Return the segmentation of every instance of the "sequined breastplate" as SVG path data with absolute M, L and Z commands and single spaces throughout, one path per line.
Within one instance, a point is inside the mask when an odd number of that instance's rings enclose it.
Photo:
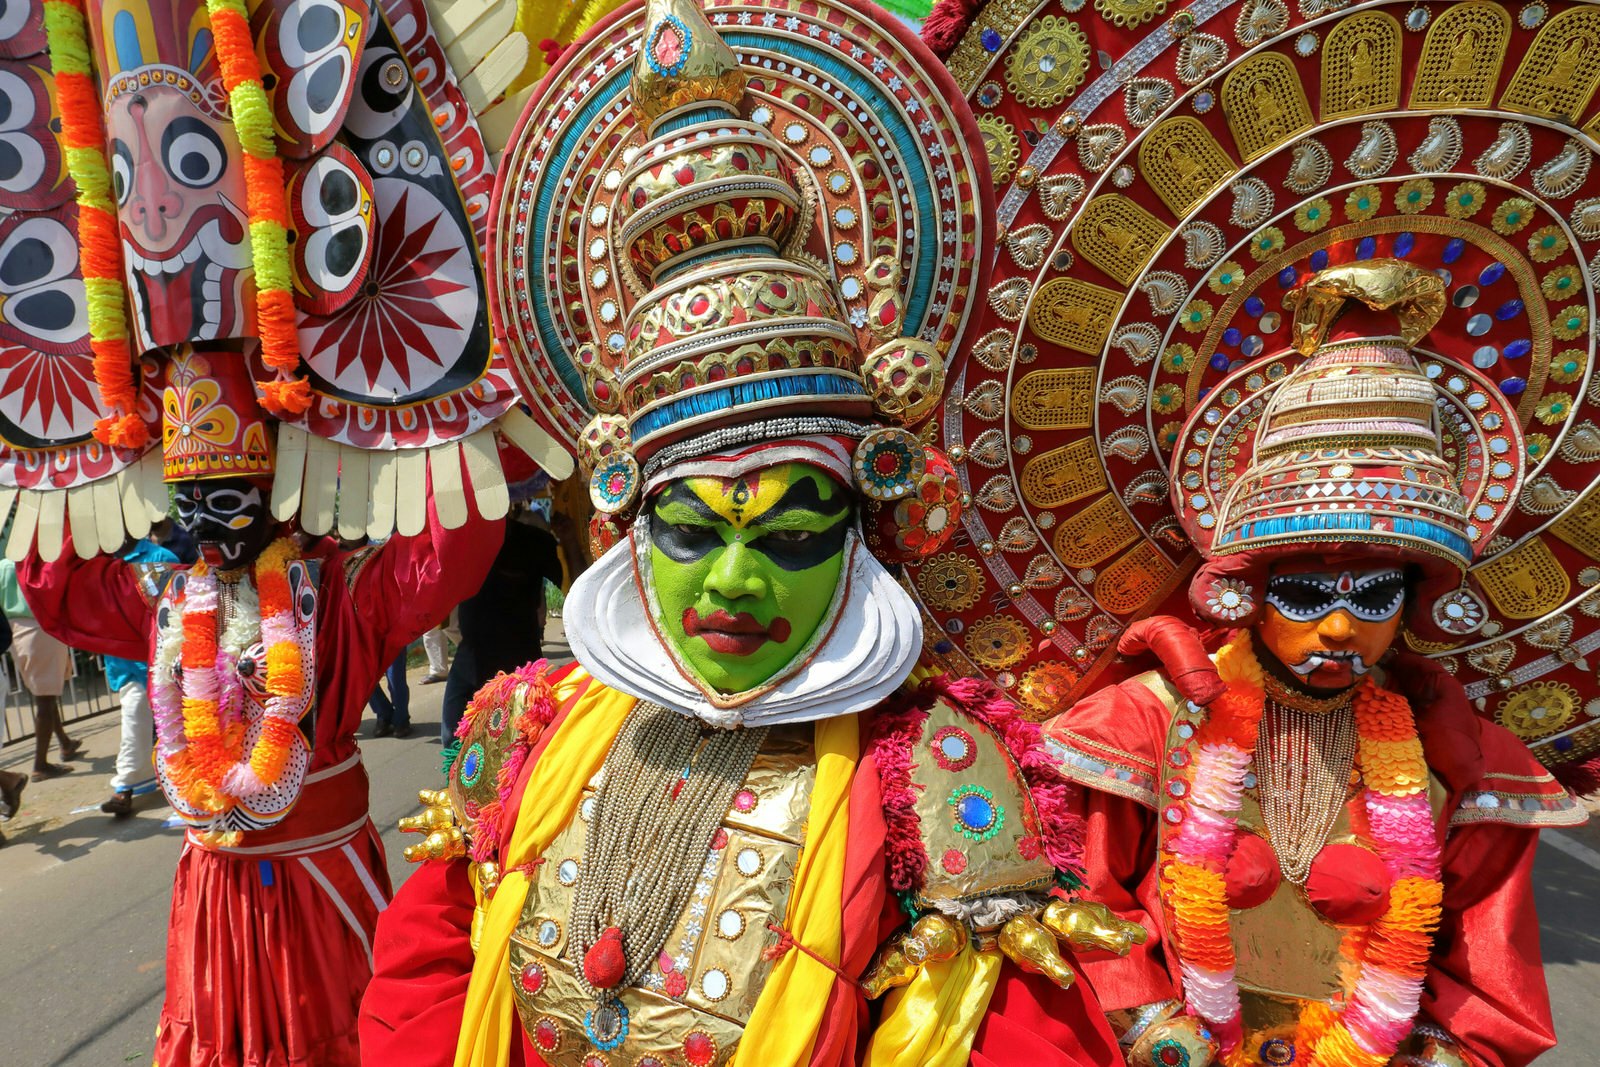
M 1340 948 L 1345 937 L 1367 927 L 1338 924 L 1319 912 L 1303 887 L 1281 877 L 1266 898 L 1247 907 L 1229 908 L 1246 1050 L 1254 1062 L 1288 1065 L 1300 1052 L 1293 1046 L 1302 1005 L 1310 1001 L 1335 1002 L 1343 995 L 1349 962 Z M 1195 733 L 1204 716 L 1181 705 L 1175 710 L 1162 762 L 1158 802 L 1164 834 L 1173 828 L 1166 801 L 1186 795 L 1191 784 Z M 1359 848 L 1370 857 L 1373 844 L 1355 832 L 1351 814 L 1360 791 L 1353 788 L 1322 848 L 1324 856 L 1334 849 Z M 1242 849 L 1248 835 L 1270 844 L 1271 836 L 1261 810 L 1255 777 L 1246 777 L 1246 789 L 1237 823 Z M 1446 797 L 1438 780 L 1430 779 L 1430 797 L 1437 816 Z M 1167 929 L 1173 928 L 1173 916 L 1165 915 Z
M 593 816 L 595 783 L 591 781 L 569 826 L 557 836 L 537 866 L 509 952 L 518 1013 L 534 1048 L 551 1067 L 626 1067 L 689 1063 L 695 1067 L 726 1063 L 731 1057 L 774 963 L 762 956 L 779 938 L 768 926 L 779 923 L 787 910 L 816 772 L 812 725 L 772 728 L 705 855 L 686 861 L 701 864 L 689 905 L 678 917 L 659 958 L 650 965 L 639 985 L 626 989 L 617 1001 L 627 1018 L 619 1035 L 614 1024 L 600 1029 L 589 1015 L 594 1008 L 566 955 L 567 921 L 583 871 L 582 862 Z

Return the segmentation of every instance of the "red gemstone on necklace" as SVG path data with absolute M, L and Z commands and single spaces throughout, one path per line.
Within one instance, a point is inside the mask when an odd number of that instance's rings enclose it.
M 612 989 L 621 983 L 626 971 L 626 962 L 620 928 L 611 927 L 603 931 L 599 939 L 585 954 L 583 964 L 584 977 L 595 989 Z

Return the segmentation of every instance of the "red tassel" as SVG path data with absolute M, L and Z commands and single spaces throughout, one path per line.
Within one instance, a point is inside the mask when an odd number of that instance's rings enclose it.
M 555 66 L 565 50 L 565 46 L 560 42 L 550 38 L 545 38 L 538 41 L 538 47 L 544 54 L 545 63 L 551 67 Z
M 922 23 L 922 38 L 932 51 L 942 59 L 947 58 L 958 44 L 982 6 L 981 0 L 940 0 Z
M 610 927 L 603 931 L 598 941 L 584 954 L 583 969 L 585 977 L 594 989 L 611 989 L 621 984 L 626 971 L 626 962 L 620 928 Z

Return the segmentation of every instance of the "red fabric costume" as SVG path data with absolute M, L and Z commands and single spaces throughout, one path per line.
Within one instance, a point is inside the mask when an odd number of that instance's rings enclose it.
M 1512 733 L 1473 714 L 1458 683 L 1421 657 L 1398 657 L 1388 677 L 1413 702 L 1429 768 L 1448 794 L 1437 826 L 1443 842 L 1443 920 L 1429 965 L 1419 1021 L 1447 1030 L 1477 1065 L 1496 1067 L 1524 1065 L 1555 1044 L 1530 878 L 1540 826 L 1579 824 L 1584 818 L 1569 797 Z M 1156 783 L 1168 742 L 1170 708 L 1154 690 L 1136 679 L 1096 693 L 1047 725 L 1047 739 L 1066 757 L 1063 770 L 1087 786 L 1080 795 L 1087 826 L 1088 894 L 1130 920 L 1142 922 L 1154 935 L 1125 958 L 1096 957 L 1083 966 L 1108 1012 L 1180 997 L 1178 964 L 1167 949 L 1157 869 Z M 1361 870 L 1346 866 L 1337 879 L 1315 870 L 1307 891 L 1329 896 L 1335 909 L 1387 888 L 1364 885 Z M 1246 891 L 1256 874 L 1250 859 L 1237 853 L 1228 873 L 1229 891 Z M 1276 859 L 1265 849 L 1266 876 L 1276 877 Z
M 381 920 L 374 946 L 375 971 L 362 1006 L 360 1034 L 365 1064 L 405 1063 L 410 1067 L 449 1067 L 453 1062 L 474 956 L 468 940 L 475 900 L 464 862 L 426 863 L 400 890 Z M 1063 991 L 1046 978 L 1007 964 L 978 1030 L 970 1061 L 983 1067 L 1065 1067 L 1121 1064 L 1116 1043 L 1085 982 Z M 845 922 L 840 972 L 860 976 L 877 948 L 905 919 L 888 887 L 886 863 L 887 836 L 878 770 L 870 755 L 863 755 L 852 782 L 843 907 Z M 860 1062 L 872 1030 L 876 1002 L 869 1003 L 859 988 L 837 983 L 816 1038 L 811 1064 L 844 1065 Z M 560 730 L 581 688 L 548 726 L 522 770 L 514 796 L 504 812 L 502 841 L 507 839 L 521 805 L 539 801 L 524 794 L 527 782 L 546 742 Z M 511 1067 L 543 1064 L 525 1033 L 512 1048 Z M 863 737 L 872 731 L 863 715 Z
M 368 816 L 368 785 L 354 736 L 372 688 L 383 670 L 407 645 L 440 621 L 464 592 L 480 585 L 503 533 L 503 524 L 474 517 L 456 531 L 440 527 L 430 508 L 430 527 L 417 537 L 395 537 L 376 549 L 348 553 L 327 538 L 311 544 L 304 557 L 319 561 L 315 724 L 310 771 L 298 803 L 285 819 L 268 830 L 247 834 L 239 848 L 207 849 L 190 833 L 176 870 L 167 949 L 167 988 L 154 1059 L 164 1067 L 333 1067 L 359 1062 L 355 1014 L 371 969 L 373 931 L 391 893 L 382 844 Z M 41 626 L 75 648 L 152 662 L 160 581 L 113 557 L 80 560 L 69 546 L 54 564 L 32 556 L 19 566 L 19 577 Z

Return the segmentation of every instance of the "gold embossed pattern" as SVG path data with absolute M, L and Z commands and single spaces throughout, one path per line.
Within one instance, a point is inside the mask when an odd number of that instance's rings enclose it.
M 632 1064 L 651 1054 L 666 1063 L 685 1063 L 685 1041 L 698 1032 L 712 1040 L 715 1065 L 729 1062 L 772 964 L 762 953 L 779 939 L 768 925 L 781 923 L 792 887 L 815 776 L 812 726 L 773 727 L 704 860 L 689 906 L 673 927 L 660 959 L 650 966 L 639 988 L 627 988 L 618 1000 L 629 1012 L 627 1039 L 608 1062 Z M 511 945 L 510 965 L 519 1015 L 532 1045 L 552 1067 L 586 1067 L 586 1058 L 601 1052 L 585 1035 L 584 1020 L 592 1006 L 567 957 L 563 918 L 570 913 L 593 812 L 591 782 L 572 821 L 540 859 Z

